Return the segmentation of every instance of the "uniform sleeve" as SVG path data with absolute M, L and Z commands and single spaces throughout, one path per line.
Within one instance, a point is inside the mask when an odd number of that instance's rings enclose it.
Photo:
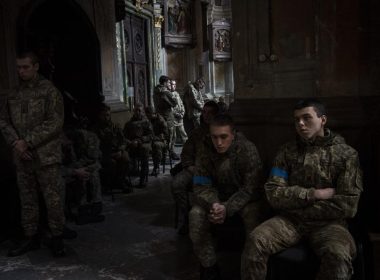
M 93 172 L 100 169 L 101 167 L 100 163 L 99 161 L 101 157 L 101 153 L 99 147 L 99 138 L 94 134 L 90 134 L 88 138 L 88 144 L 87 149 L 88 159 L 89 161 L 86 167 L 90 172 Z
M 127 143 L 123 132 L 121 128 L 117 125 L 116 124 L 114 128 L 115 130 L 115 137 L 117 138 L 118 148 L 122 151 L 126 149 Z
M 209 161 L 206 157 L 199 161 L 199 164 L 197 164 L 195 173 L 193 177 L 193 190 L 195 195 L 195 199 L 198 204 L 206 209 L 210 209 L 213 203 L 220 202 L 218 197 L 218 193 L 212 182 L 212 175 L 209 169 L 211 163 Z
M 262 163 L 258 152 L 255 146 L 250 143 L 247 148 L 242 150 L 239 156 L 243 159 L 239 167 L 243 170 L 239 171 L 242 176 L 242 185 L 238 191 L 230 197 L 226 203 L 224 203 L 226 207 L 228 216 L 231 216 L 244 207 L 248 202 L 252 201 L 256 201 L 260 199 L 263 194 L 262 177 L 261 178 L 262 170 Z
M 191 134 L 190 136 L 184 144 L 182 149 L 181 156 L 181 161 L 183 168 L 187 168 L 187 167 L 195 165 L 195 154 L 196 150 L 195 143 L 195 139 L 194 134 Z
M 63 100 L 61 95 L 55 87 L 51 87 L 47 96 L 46 104 L 45 109 L 45 120 L 39 125 L 33 128 L 24 139 L 28 144 L 31 148 L 35 148 L 59 135 L 62 129 L 64 119 Z
M 306 188 L 302 186 L 295 185 L 291 186 L 288 185 L 288 175 L 290 171 L 286 159 L 286 149 L 284 146 L 277 155 L 272 168 L 268 179 L 265 185 L 265 190 L 267 198 L 270 204 L 274 209 L 285 210 L 296 209 L 308 206 L 312 203 L 312 197 L 314 192 L 314 188 Z
M 141 138 L 141 141 L 144 143 L 150 143 L 152 141 L 153 137 L 153 129 L 151 124 L 150 121 L 147 120 L 144 124 L 144 128 L 143 135 Z
M 202 110 L 203 108 L 203 104 L 200 99 L 199 101 L 196 96 L 196 90 L 192 85 L 189 89 L 189 100 L 193 107 L 194 107 L 199 110 Z
M 163 99 L 168 106 L 171 107 L 175 107 L 177 105 L 177 101 L 175 97 L 169 92 L 168 91 L 164 91 L 164 94 Z
M 336 194 L 331 199 L 325 200 L 320 200 L 316 201 L 310 206 L 295 213 L 303 218 L 311 218 L 317 220 L 340 219 L 352 218 L 356 215 L 360 195 L 363 189 L 362 180 L 362 174 L 357 153 L 355 151 L 355 154 L 351 156 L 346 160 L 344 168 L 338 177 L 336 189 Z
M 12 145 L 15 141 L 19 139 L 19 137 L 11 124 L 9 113 L 8 105 L 8 101 L 6 99 L 5 102 L 0 102 L 0 130 L 3 135 L 4 138 L 8 145 Z

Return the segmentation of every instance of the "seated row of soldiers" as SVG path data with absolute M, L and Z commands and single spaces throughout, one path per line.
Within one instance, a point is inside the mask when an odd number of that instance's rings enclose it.
M 157 176 L 159 172 L 159 167 L 168 148 L 168 131 L 166 122 L 151 106 L 144 109 L 142 105 L 136 105 L 132 118 L 126 124 L 123 130 L 111 121 L 110 107 L 103 105 L 99 113 L 97 122 L 90 127 L 87 118 L 73 118 L 65 124 L 62 146 L 63 155 L 62 176 L 65 186 L 65 198 L 67 212 L 75 218 L 77 224 L 102 221 L 105 217 L 100 215 L 102 208 L 102 191 L 119 188 L 128 193 L 132 191 L 131 183 L 128 178 L 137 172 L 140 178 L 139 187 L 145 187 L 149 170 L 148 162 L 151 153 L 154 167 L 151 176 Z M 136 165 L 140 166 L 138 171 Z

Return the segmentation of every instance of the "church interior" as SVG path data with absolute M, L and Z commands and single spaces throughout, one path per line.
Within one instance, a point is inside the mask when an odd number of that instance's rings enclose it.
M 328 113 L 328 127 L 342 135 L 348 144 L 358 151 L 363 177 L 363 188 L 355 221 L 360 245 L 354 264 L 353 280 L 380 280 L 380 20 L 380 1 L 373 0 L 89 0 L 1 0 L 0 8 L 0 111 L 5 107 L 7 95 L 19 85 L 16 64 L 17 52 L 30 49 L 39 56 L 39 73 L 52 82 L 62 94 L 65 107 L 65 122 L 73 108 L 91 121 L 96 119 L 97 110 L 104 104 L 110 108 L 112 121 L 122 128 L 130 120 L 137 105 L 154 106 L 154 89 L 163 75 L 177 82 L 177 91 L 181 97 L 189 84 L 201 77 L 204 81 L 203 96 L 205 100 L 224 101 L 239 130 L 256 145 L 263 163 L 263 170 L 268 174 L 275 156 L 280 146 L 295 137 L 292 108 L 300 98 L 317 98 L 326 105 Z M 170 187 L 172 179 L 170 169 L 180 161 L 171 159 L 161 166 L 159 176 L 149 176 L 146 187 L 126 194 L 116 189 L 103 193 L 103 209 L 104 221 L 79 225 L 67 218 L 68 226 L 77 233 L 76 238 L 65 240 L 66 256 L 58 259 L 51 257 L 46 246 L 15 258 L 7 257 L 12 235 L 19 230 L 20 210 L 15 172 L 10 149 L 0 132 L 0 199 L 1 208 L 0 279 L 117 279 L 188 280 L 199 279 L 199 264 L 193 252 L 191 240 L 188 235 L 178 235 L 176 225 L 176 205 L 172 199 Z M 240 279 L 240 254 L 243 246 L 241 232 L 228 229 L 229 238 L 222 234 L 218 243 L 219 263 L 224 279 Z M 274 274 L 266 279 L 296 279 Z M 133 175 L 128 179 L 132 186 L 138 184 L 138 178 Z M 174 148 L 177 154 L 181 154 L 182 144 L 176 144 Z M 315 279 L 304 274 L 300 279 Z M 154 162 L 149 159 L 149 171 Z

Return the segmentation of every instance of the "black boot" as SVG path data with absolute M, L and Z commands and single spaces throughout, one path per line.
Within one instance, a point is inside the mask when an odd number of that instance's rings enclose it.
M 91 214 L 93 215 L 97 215 L 101 214 L 103 207 L 102 202 L 100 201 L 98 202 L 93 202 L 91 205 Z
M 92 213 L 92 209 L 91 205 L 83 205 L 85 206 L 80 206 L 78 209 L 78 214 L 75 220 L 76 224 L 78 225 L 82 225 L 90 223 L 96 223 L 104 221 L 105 217 L 104 215 L 95 215 Z
M 181 158 L 173 151 L 171 151 L 170 154 L 171 159 L 175 160 L 179 160 Z
M 219 268 L 217 264 L 214 265 L 210 267 L 205 267 L 201 266 L 200 269 L 200 280 L 220 280 L 221 278 L 220 272 Z
M 73 230 L 66 226 L 65 225 L 63 230 L 62 237 L 64 239 L 75 239 L 77 236 L 77 232 Z
M 51 240 L 50 248 L 52 253 L 54 257 L 62 257 L 66 255 L 63 240 L 61 236 L 53 236 Z
M 189 220 L 188 211 L 184 210 L 179 210 L 179 214 L 178 212 L 179 218 L 178 225 L 178 229 L 177 233 L 180 235 L 187 235 L 189 232 Z
M 40 248 L 40 243 L 39 239 L 37 235 L 33 235 L 35 236 L 29 237 L 19 243 L 9 250 L 8 255 L 9 257 L 13 257 L 22 255 L 29 251 L 36 250 Z

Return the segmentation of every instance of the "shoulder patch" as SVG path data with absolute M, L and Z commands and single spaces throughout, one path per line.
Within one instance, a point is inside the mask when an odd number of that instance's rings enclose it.
M 210 185 L 212 182 L 211 177 L 207 176 L 193 176 L 193 184 L 196 185 Z
M 286 179 L 288 179 L 288 172 L 285 170 L 281 169 L 277 167 L 273 167 L 271 170 L 270 175 L 271 177 L 275 177 L 274 176 Z

